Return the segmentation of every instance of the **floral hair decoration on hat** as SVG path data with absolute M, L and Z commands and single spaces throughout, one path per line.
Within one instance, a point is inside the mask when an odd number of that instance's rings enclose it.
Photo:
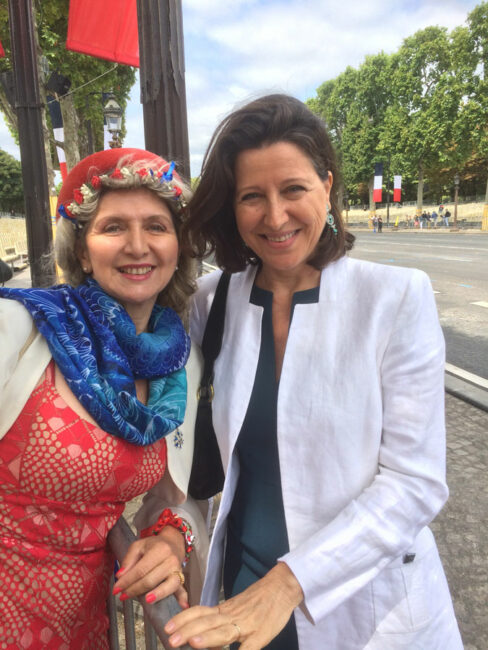
M 58 206 L 58 212 L 61 217 L 70 221 L 76 229 L 81 229 L 83 226 L 76 217 L 84 212 L 83 207 L 95 201 L 104 187 L 111 190 L 118 189 L 117 181 L 121 181 L 119 189 L 135 189 L 146 187 L 153 190 L 161 188 L 168 199 L 173 199 L 176 203 L 176 211 L 180 212 L 187 206 L 184 198 L 182 189 L 175 181 L 174 177 L 175 163 L 171 162 L 166 171 L 157 171 L 148 166 L 137 169 L 130 169 L 126 166 L 112 168 L 109 172 L 100 174 L 95 171 L 88 180 L 68 193 L 73 198 L 63 202 L 61 194 Z M 141 179 L 134 187 L 127 183 L 136 175 Z M 142 158 L 144 153 L 155 156 L 141 150 L 127 150 L 131 151 L 137 151 L 136 158 Z M 155 163 L 164 163 L 163 159 L 155 157 Z M 101 152 L 93 156 L 106 154 Z M 134 162 L 129 160 L 127 164 Z

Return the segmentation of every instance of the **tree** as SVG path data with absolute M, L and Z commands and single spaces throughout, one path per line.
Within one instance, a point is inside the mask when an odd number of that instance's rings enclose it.
M 382 159 L 385 154 L 379 147 L 382 122 L 390 100 L 389 87 L 391 65 L 391 56 L 383 53 L 373 56 L 368 56 L 358 70 L 349 67 L 335 79 L 327 81 L 318 88 L 316 97 L 308 101 L 311 110 L 322 116 L 325 121 L 333 142 L 337 150 L 342 169 L 345 186 L 353 199 L 359 199 L 364 202 L 368 201 L 368 184 L 371 185 L 374 161 Z
M 459 128 L 466 139 L 472 144 L 474 156 L 481 164 L 484 169 L 484 175 L 486 180 L 485 203 L 488 204 L 488 176 L 487 172 L 488 166 L 488 2 L 482 2 L 468 16 L 469 37 L 467 41 L 467 46 L 474 53 L 475 59 L 472 66 L 472 83 L 471 92 L 465 104 L 463 114 L 458 123 Z
M 446 29 L 441 27 L 429 27 L 405 39 L 396 57 L 396 63 L 392 78 L 392 87 L 394 100 L 390 114 L 397 113 L 398 121 L 390 120 L 385 126 L 385 137 L 388 132 L 391 140 L 391 126 L 395 128 L 397 151 L 404 152 L 412 174 L 417 171 L 418 179 L 417 209 L 422 210 L 423 199 L 424 179 L 433 177 L 440 167 L 452 164 L 456 154 L 453 126 L 456 120 L 463 91 L 462 84 L 457 82 L 454 74 L 451 45 Z
M 72 167 L 80 158 L 88 154 L 88 129 L 92 131 L 95 151 L 103 148 L 103 110 L 102 93 L 113 91 L 124 112 L 135 77 L 135 69 L 129 66 L 119 65 L 74 52 L 65 49 L 69 4 L 69 0 L 51 0 L 47 2 L 35 0 L 35 12 L 39 50 L 39 58 L 44 57 L 49 66 L 50 73 L 56 71 L 71 80 L 71 87 L 69 93 L 60 99 L 65 131 L 65 141 L 64 145 L 68 168 Z M 6 58 L 0 60 L 0 73 L 11 69 L 10 50 L 10 36 L 8 26 L 8 11 L 3 5 L 0 9 L 0 37 L 6 52 Z M 17 128 L 16 119 L 9 104 L 4 88 L 0 87 L 0 108 L 12 133 L 16 136 Z M 51 149 L 54 155 L 54 138 L 49 127 Z M 125 134 L 125 125 L 123 121 L 122 140 Z M 44 85 L 49 75 L 42 79 Z M 47 114 L 47 125 L 51 123 Z
M 366 182 L 370 183 L 373 161 L 386 163 L 385 171 L 402 175 L 403 195 L 410 196 L 417 184 L 417 205 L 422 208 L 424 189 L 436 200 L 452 190 L 454 173 L 460 173 L 462 185 L 479 188 L 481 175 L 486 186 L 486 199 L 488 204 L 488 77 L 488 2 L 484 1 L 469 14 L 466 26 L 457 27 L 450 33 L 443 27 L 428 27 L 405 39 L 397 52 L 391 55 L 382 53 L 366 58 L 358 69 L 348 68 L 336 78 L 327 81 L 318 88 L 316 96 L 308 101 L 310 108 L 324 118 L 340 158 L 345 185 L 353 197 L 364 201 L 367 195 Z
M 24 198 L 23 193 L 23 189 L 21 165 L 19 161 L 6 152 L 0 149 L 0 177 L 2 181 L 0 184 L 0 210 L 10 212 L 11 210 L 18 211 L 22 210 Z

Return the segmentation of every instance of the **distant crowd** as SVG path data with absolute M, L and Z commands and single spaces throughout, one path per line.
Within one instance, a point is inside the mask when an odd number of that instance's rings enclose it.
M 407 228 L 417 228 L 422 229 L 427 227 L 432 228 L 436 228 L 439 220 L 439 226 L 449 227 L 449 219 L 452 213 L 441 204 L 436 212 L 435 208 L 431 213 L 424 210 L 420 216 L 407 215 L 405 218 Z M 374 215 L 372 221 L 373 231 L 380 233 L 382 232 L 383 224 L 383 220 L 381 216 Z

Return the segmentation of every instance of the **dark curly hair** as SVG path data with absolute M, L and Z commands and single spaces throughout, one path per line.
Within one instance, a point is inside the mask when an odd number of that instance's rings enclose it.
M 188 217 L 184 225 L 182 235 L 183 245 L 194 255 L 200 257 L 214 253 L 218 266 L 230 272 L 242 271 L 249 264 L 258 264 L 260 261 L 252 250 L 245 245 L 237 229 L 233 204 L 236 185 L 235 166 L 238 154 L 245 150 L 260 148 L 280 142 L 289 142 L 298 147 L 311 161 L 319 177 L 324 181 L 332 173 L 334 185 L 339 186 L 339 175 L 334 150 L 322 120 L 297 99 L 283 94 L 274 94 L 259 98 L 238 109 L 225 118 L 214 133 L 204 158 L 200 180 L 188 207 Z M 331 209 L 337 229 L 337 236 L 326 224 L 315 251 L 307 263 L 320 270 L 325 267 L 328 263 L 341 257 L 352 248 L 355 236 L 345 230 L 335 190 L 330 192 Z

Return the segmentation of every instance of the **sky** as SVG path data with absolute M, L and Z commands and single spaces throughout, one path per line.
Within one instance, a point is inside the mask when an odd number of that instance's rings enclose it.
M 403 39 L 430 25 L 439 25 L 451 29 L 464 23 L 469 12 L 478 4 L 480 0 L 334 0 L 214 0 L 183 0 L 183 14 L 187 103 L 192 177 L 198 175 L 204 153 L 215 127 L 234 108 L 257 96 L 272 92 L 286 92 L 304 101 L 313 96 L 322 83 L 337 76 L 348 66 L 358 67 L 367 55 L 382 51 L 392 53 L 398 49 Z M 144 140 L 138 80 L 133 88 L 126 116 L 127 134 L 123 146 L 144 148 Z M 0 114 L 0 148 L 20 159 L 20 154 Z

